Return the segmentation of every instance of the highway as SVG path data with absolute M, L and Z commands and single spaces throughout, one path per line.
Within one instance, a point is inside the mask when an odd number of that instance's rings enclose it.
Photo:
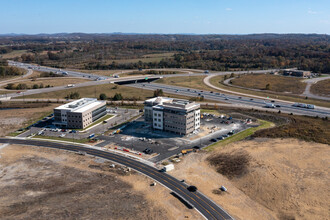
M 159 172 L 156 168 L 149 166 L 141 162 L 131 159 L 127 157 L 112 153 L 91 148 L 71 144 L 67 144 L 51 142 L 46 141 L 21 139 L 7 138 L 0 138 L 0 143 L 4 143 L 25 145 L 29 145 L 41 147 L 53 148 L 71 151 L 76 152 L 80 151 L 85 152 L 90 155 L 96 156 L 102 158 L 107 159 L 131 168 L 157 181 L 178 195 L 197 210 L 201 214 L 207 219 L 215 219 L 220 220 L 229 219 L 233 219 L 230 215 L 219 206 L 198 191 L 194 192 L 187 191 L 187 185 L 186 185 L 175 178 L 163 172 Z
M 245 107 L 265 107 L 265 99 L 259 96 L 250 95 L 229 91 L 231 95 L 220 96 L 215 93 L 210 93 L 210 91 L 203 91 L 203 95 L 205 99 L 213 101 L 219 101 L 230 104 L 241 105 Z M 136 76 L 117 78 L 103 76 L 99 76 L 98 75 L 65 70 L 69 76 L 88 78 L 95 81 L 86 82 L 75 85 L 75 88 L 105 84 L 117 83 L 123 81 L 144 79 L 147 76 Z M 281 110 L 281 112 L 312 116 L 326 117 L 330 117 L 330 109 L 323 107 L 317 107 L 314 109 L 310 109 L 295 107 L 293 107 L 291 102 L 276 99 L 274 104 L 282 106 L 277 110 Z M 167 93 L 196 97 L 200 91 L 192 88 L 188 92 L 188 88 L 152 83 L 138 83 L 134 84 L 128 84 L 125 86 L 130 86 L 138 88 L 151 90 L 160 89 Z M 61 86 L 55 87 L 30 90 L 19 93 L 12 93 L 4 95 L 7 98 L 19 97 L 42 93 L 70 89 L 73 87 Z M 39 71 L 53 72 L 60 71 L 59 69 L 15 62 L 9 60 L 9 65 L 14 65 L 21 68 L 35 68 Z M 207 75 L 204 73 L 199 73 L 189 74 L 178 74 L 162 75 L 148 76 L 149 79 L 154 78 L 185 76 L 192 76 Z M 276 69 L 268 69 L 270 70 L 238 71 L 234 72 L 236 74 L 241 74 L 254 72 L 255 73 L 264 73 L 274 71 Z M 208 79 L 216 75 L 224 75 L 232 73 L 232 72 L 218 72 L 210 74 L 206 79 Z M 104 80 L 97 80 L 101 77 Z
M 127 86 L 138 88 L 151 90 L 162 89 L 164 93 L 167 93 L 192 97 L 198 97 L 203 96 L 207 100 L 224 102 L 225 103 L 242 105 L 243 106 L 250 106 L 251 108 L 256 107 L 265 107 L 265 101 L 270 103 L 270 100 L 263 99 L 257 98 L 252 98 L 234 95 L 222 94 L 205 90 L 199 90 L 191 88 L 182 87 L 162 84 L 156 83 L 139 83 L 135 84 L 128 84 Z M 316 116 L 323 117 L 330 117 L 330 109 L 326 108 L 317 107 L 314 109 L 310 109 L 295 107 L 293 107 L 291 103 L 283 101 L 277 101 L 273 103 L 276 105 L 280 105 L 280 107 L 275 109 L 281 110 L 281 112 L 297 114 L 302 115 Z

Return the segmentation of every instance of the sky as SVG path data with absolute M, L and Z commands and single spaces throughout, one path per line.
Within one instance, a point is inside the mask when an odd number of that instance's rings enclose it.
M 15 33 L 23 33 L 27 34 L 75 32 L 94 33 L 111 33 L 115 32 L 132 33 L 161 33 L 166 34 L 183 33 L 206 34 L 241 34 L 264 33 L 307 33 L 330 34 L 330 0 L 161 0 L 54 0 L 0 0 L 1 11 L 0 16 L 0 34 Z

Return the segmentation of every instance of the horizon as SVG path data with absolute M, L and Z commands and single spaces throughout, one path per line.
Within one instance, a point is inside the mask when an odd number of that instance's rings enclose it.
M 266 33 L 251 33 L 233 34 L 227 33 L 229 34 L 215 33 L 207 33 L 203 34 L 193 33 L 143 33 L 123 32 L 101 32 L 95 33 L 89 32 L 91 33 L 85 32 L 57 32 L 55 33 L 35 33 L 31 34 L 23 33 L 8 33 L 0 34 L 0 36 L 27 36 L 48 35 L 57 35 L 61 34 L 65 35 L 76 34 L 97 35 L 117 35 L 115 34 L 122 35 L 194 35 L 198 36 L 199 35 L 201 36 L 206 35 L 204 36 L 210 35 L 231 36 L 239 36 L 258 35 L 326 35 L 330 35 L 330 34 L 324 33 L 326 34 L 312 33 L 270 33 L 272 32 Z
M 15 1 L 6 1 L 2 3 L 3 11 L 0 15 L 0 34 L 21 33 L 27 35 L 67 33 L 125 33 L 148 34 L 185 34 L 208 35 L 216 34 L 223 35 L 240 35 L 274 33 L 281 34 L 330 34 L 330 2 L 323 0 L 319 0 L 311 2 L 307 0 L 295 0 L 288 2 L 284 0 L 270 1 L 253 0 L 248 2 L 241 0 L 230 2 L 222 0 L 209 0 L 202 2 L 195 0 L 183 0 L 179 2 L 172 0 L 164 2 L 156 2 L 149 0 L 138 2 L 128 0 L 121 2 L 115 1 L 97 0 L 92 3 L 88 0 L 74 1 L 76 0 L 50 2 L 38 0 L 31 2 L 19 0 Z

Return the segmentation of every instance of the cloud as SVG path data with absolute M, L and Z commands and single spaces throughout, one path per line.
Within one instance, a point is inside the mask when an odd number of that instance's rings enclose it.
M 323 14 L 323 12 L 321 11 L 315 11 L 310 8 L 309 8 L 307 12 L 309 14 L 315 15 L 316 14 Z
M 228 11 L 232 11 L 232 8 L 227 8 L 224 10 Z
M 318 12 L 316 11 L 308 10 L 307 13 L 310 14 L 318 14 Z

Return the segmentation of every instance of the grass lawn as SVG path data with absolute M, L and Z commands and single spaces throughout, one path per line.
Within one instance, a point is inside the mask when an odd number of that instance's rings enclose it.
M 325 79 L 327 80 L 323 80 L 318 82 L 317 83 L 312 85 L 310 90 L 311 92 L 311 93 L 323 96 L 330 96 L 330 79 Z
M 280 92 L 288 92 L 294 94 L 302 94 L 304 91 L 306 87 L 306 83 L 302 82 L 302 79 L 297 77 L 292 77 L 280 76 L 268 74 L 250 74 L 246 75 L 241 75 L 231 80 L 233 86 L 234 85 L 249 88 L 263 90 L 265 89 L 267 84 L 270 84 L 269 91 Z
M 216 148 L 221 147 L 234 142 L 242 140 L 249 136 L 250 136 L 256 132 L 256 131 L 264 129 L 273 127 L 275 126 L 274 123 L 262 120 L 258 120 L 258 122 L 261 124 L 257 127 L 255 127 L 249 128 L 245 130 L 227 138 L 223 140 L 216 143 L 212 144 L 205 148 L 204 149 L 208 151 L 211 151 L 215 149 Z
M 33 81 L 30 79 L 29 79 L 15 83 L 13 84 L 16 86 L 19 84 L 25 84 L 29 87 L 32 88 L 34 84 L 41 85 L 39 84 L 43 84 L 45 86 L 49 85 L 52 86 L 61 86 L 69 84 L 76 84 L 86 82 L 91 80 L 76 78 L 58 77 L 55 78 L 43 79 L 37 79 L 34 81 Z M 3 86 L 3 87 L 4 88 L 6 85 Z
M 13 50 L 12 52 L 5 54 L 0 55 L 1 58 L 5 59 L 9 59 L 14 58 L 20 56 L 28 51 L 26 50 Z
M 207 86 L 203 83 L 203 79 L 207 76 L 196 76 L 186 75 L 188 76 L 183 76 L 164 78 L 154 81 L 157 83 L 165 84 L 170 85 L 187 87 L 197 89 L 204 90 L 215 91 L 217 91 Z
M 89 86 L 77 88 L 68 89 L 64 90 L 45 93 L 37 94 L 26 96 L 24 97 L 27 98 L 64 98 L 69 94 L 72 92 L 78 92 L 80 95 L 80 97 L 97 98 L 99 98 L 99 95 L 102 93 L 106 94 L 107 97 L 112 97 L 117 93 L 121 93 L 124 99 L 129 99 L 144 100 L 153 96 L 153 91 L 140 89 L 131 87 L 112 84 L 104 84 L 100 85 L 94 86 Z
M 97 124 L 109 119 L 110 118 L 114 116 L 112 115 L 108 115 L 108 114 L 104 116 L 99 119 L 91 124 L 87 127 L 83 129 L 74 129 L 78 131 L 83 131 Z
M 90 140 L 88 139 L 74 139 L 74 142 L 72 138 L 67 138 L 57 137 L 45 136 L 37 135 L 32 137 L 33 138 L 37 138 L 51 140 L 57 141 L 57 140 L 61 141 L 65 141 L 77 143 L 86 143 Z
M 266 91 L 261 92 L 248 90 L 247 89 L 237 88 L 225 85 L 220 82 L 223 80 L 223 76 L 216 76 L 212 78 L 211 77 L 210 82 L 211 84 L 218 87 L 222 89 L 230 90 L 235 92 L 239 92 L 252 95 L 255 95 L 267 98 L 268 97 L 271 99 L 279 99 L 294 102 L 299 102 L 304 103 L 318 105 L 316 106 L 330 107 L 330 103 L 328 102 L 310 98 L 306 99 L 300 96 L 291 94 L 270 93 Z

